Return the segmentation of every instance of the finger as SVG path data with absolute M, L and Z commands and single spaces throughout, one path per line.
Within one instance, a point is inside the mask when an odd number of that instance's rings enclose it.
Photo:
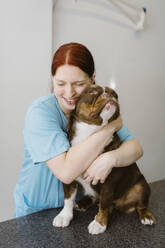
M 83 175 L 83 179 L 86 180 L 88 177 L 91 178 L 90 176 L 86 174 L 87 175 Z
M 84 179 L 88 176 L 84 173 L 82 175 L 83 180 Z
M 90 183 L 93 179 L 93 178 L 89 176 L 84 180 L 88 183 Z
M 92 182 L 92 185 L 96 185 L 98 183 L 98 179 L 94 178 Z
M 82 176 L 83 178 L 84 179 L 88 177 L 90 177 L 87 171 L 85 171 Z
M 102 179 L 101 181 L 100 179 L 100 183 L 104 183 L 106 181 Z

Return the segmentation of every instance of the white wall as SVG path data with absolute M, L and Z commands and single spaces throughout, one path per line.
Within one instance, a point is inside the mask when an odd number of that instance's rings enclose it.
M 111 79 L 115 80 L 119 97 L 124 122 L 139 140 L 144 149 L 144 157 L 138 162 L 148 181 L 153 181 L 165 178 L 165 168 L 164 163 L 165 155 L 164 151 L 165 143 L 164 133 L 165 121 L 164 109 L 165 89 L 165 53 L 164 46 L 165 34 L 164 23 L 165 19 L 164 15 L 165 5 L 165 1 L 161 0 L 128 0 L 126 1 L 135 5 L 147 8 L 147 18 L 144 31 L 137 32 L 124 22 L 120 23 L 120 19 L 115 19 L 113 14 L 117 12 L 115 8 L 105 0 L 71 0 L 69 1 L 61 0 L 57 2 L 54 14 L 54 50 L 63 43 L 73 41 L 80 42 L 86 45 L 91 51 L 94 57 L 96 65 L 96 81 L 101 84 L 109 84 Z
M 112 77 L 116 82 L 123 115 L 124 121 L 140 141 L 144 148 L 145 153 L 143 158 L 140 162 L 141 167 L 149 181 L 154 181 L 165 177 L 164 156 L 164 150 L 165 142 L 163 129 L 165 125 L 163 106 L 164 106 L 165 91 L 164 87 L 165 75 L 164 71 L 165 57 L 163 46 L 165 36 L 164 25 L 164 16 L 165 2 L 162 0 L 130 0 L 140 6 L 146 6 L 148 10 L 146 27 L 144 31 L 137 33 L 127 25 L 121 25 L 109 15 L 115 8 L 111 6 L 104 8 L 102 7 L 106 0 L 77 0 L 77 6 L 75 0 L 58 0 L 54 14 L 54 50 L 60 45 L 65 42 L 76 41 L 81 42 L 88 46 L 94 56 L 96 64 L 97 80 L 100 83 L 107 84 Z M 1 117 L 0 121 L 1 133 L 1 143 L 0 156 L 1 160 L 0 171 L 0 221 L 12 218 L 14 209 L 13 192 L 23 160 L 23 138 L 22 133 L 24 118 L 27 108 L 32 101 L 38 97 L 48 93 L 50 84 L 50 74 L 52 35 L 52 28 L 51 24 L 52 18 L 52 0 L 18 0 L 14 1 L 4 0 L 0 0 L 0 103 Z M 92 2 L 95 2 L 95 8 Z
M 49 92 L 50 70 L 51 52 L 52 54 L 51 45 L 52 37 L 51 32 L 52 28 L 51 24 L 52 4 L 51 0 L 47 1 L 43 0 L 18 0 L 14 1 L 4 0 L 0 0 L 0 99 L 1 119 L 0 123 L 1 131 L 1 136 L 0 145 L 1 143 L 0 156 L 1 161 L 0 170 L 0 221 L 14 217 L 13 216 L 14 211 L 13 190 L 18 178 L 18 173 L 21 167 L 23 160 L 23 140 L 22 131 L 24 122 L 24 118 L 27 108 L 32 101 L 38 97 L 45 95 Z

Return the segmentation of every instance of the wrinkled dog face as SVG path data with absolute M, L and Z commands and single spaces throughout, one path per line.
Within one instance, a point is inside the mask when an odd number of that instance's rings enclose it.
M 119 111 L 118 97 L 115 91 L 110 88 L 106 87 L 102 87 L 97 85 L 91 85 L 84 91 L 76 105 L 75 113 L 79 121 L 83 121 L 89 124 L 100 125 L 101 125 L 104 120 L 104 122 L 109 121 L 116 119 L 119 115 L 120 109 Z

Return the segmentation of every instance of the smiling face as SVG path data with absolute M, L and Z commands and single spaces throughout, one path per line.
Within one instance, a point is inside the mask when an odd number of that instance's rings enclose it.
M 90 85 L 83 93 L 80 98 L 78 102 L 75 111 L 76 120 L 77 118 L 79 121 L 83 121 L 89 124 L 101 125 L 103 122 L 105 123 L 115 119 L 119 116 L 119 112 L 120 112 L 118 101 L 118 97 L 115 91 L 110 88 L 106 87 L 102 87 L 97 85 Z
M 67 114 L 74 110 L 75 108 L 76 103 L 83 92 L 94 80 L 94 77 L 90 78 L 89 77 L 86 73 L 79 68 L 79 67 L 66 64 L 59 67 L 58 68 L 55 75 L 54 74 L 53 79 L 54 93 L 57 98 L 59 104 L 64 113 Z

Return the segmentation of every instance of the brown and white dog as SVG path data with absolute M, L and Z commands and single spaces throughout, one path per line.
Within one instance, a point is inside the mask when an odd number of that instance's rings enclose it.
M 88 226 L 89 233 L 94 234 L 98 234 L 105 231 L 108 223 L 108 217 L 114 208 L 115 209 L 129 213 L 137 210 L 141 223 L 145 225 L 151 225 L 157 221 L 148 209 L 148 205 L 150 193 L 150 189 L 148 184 L 135 163 L 129 166 L 117 168 L 113 168 L 110 174 L 102 185 L 102 183 L 94 185 L 88 183 L 80 176 L 72 183 L 68 185 L 63 183 L 65 198 L 64 207 L 60 213 L 54 218 L 53 225 L 57 227 L 64 227 L 69 225 L 73 217 L 73 208 L 75 207 L 81 210 L 85 210 L 90 207 L 93 203 L 98 202 L 99 204 L 99 210 L 93 221 Z M 82 95 L 76 105 L 76 108 L 73 112 L 69 121 L 69 139 L 72 146 L 80 142 L 101 128 L 109 122 L 115 119 L 119 116 L 120 112 L 118 101 L 118 97 L 115 91 L 107 87 L 103 87 L 96 85 L 91 85 Z M 110 151 L 119 147 L 120 145 L 120 140 L 117 134 L 115 132 L 107 148 L 106 146 L 103 152 Z M 75 200 L 78 184 L 81 185 L 87 197 L 76 203 Z

